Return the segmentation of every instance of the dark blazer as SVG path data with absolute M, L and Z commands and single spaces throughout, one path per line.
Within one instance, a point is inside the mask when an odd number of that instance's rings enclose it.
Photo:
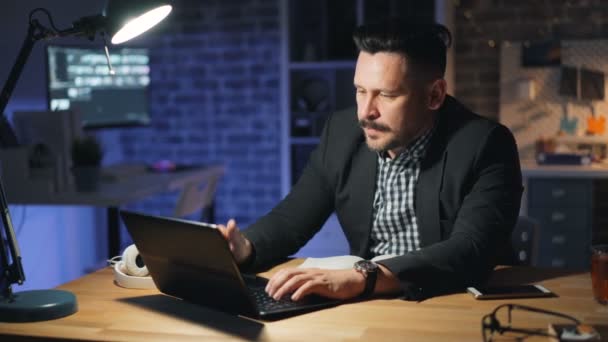
M 438 112 L 437 126 L 421 166 L 415 197 L 415 209 L 418 225 L 421 249 L 381 262 L 401 280 L 404 299 L 420 299 L 438 293 L 481 283 L 495 266 L 497 249 L 507 242 L 518 216 L 523 188 L 518 154 L 514 138 L 506 127 L 473 113 L 449 95 Z M 303 174 L 287 196 L 270 212 L 243 232 L 252 243 L 255 251 L 253 264 L 258 266 L 272 263 L 296 252 L 317 232 L 331 213 L 335 211 L 350 246 L 351 254 L 368 258 L 377 167 L 377 154 L 368 149 L 353 109 L 336 113 L 327 120 L 319 145 L 312 154 Z

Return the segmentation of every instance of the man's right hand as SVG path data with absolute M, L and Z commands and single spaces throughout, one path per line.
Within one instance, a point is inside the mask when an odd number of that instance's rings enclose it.
M 246 262 L 250 257 L 252 253 L 252 246 L 250 242 L 240 231 L 236 224 L 235 219 L 230 219 L 226 226 L 220 224 L 217 227 L 229 244 L 229 247 L 234 257 L 238 264 L 242 264 Z

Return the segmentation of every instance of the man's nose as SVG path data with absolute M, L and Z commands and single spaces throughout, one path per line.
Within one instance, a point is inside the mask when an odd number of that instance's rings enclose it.
M 379 116 L 379 112 L 375 103 L 374 97 L 370 96 L 366 96 L 358 102 L 358 114 L 360 119 L 374 119 Z

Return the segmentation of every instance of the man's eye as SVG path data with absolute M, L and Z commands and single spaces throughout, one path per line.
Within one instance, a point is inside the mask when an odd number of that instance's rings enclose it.
M 379 94 L 383 97 L 388 98 L 394 98 L 397 96 L 393 94 L 384 93 Z

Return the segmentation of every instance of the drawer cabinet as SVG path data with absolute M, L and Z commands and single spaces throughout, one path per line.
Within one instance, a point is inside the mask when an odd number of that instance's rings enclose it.
M 589 249 L 591 242 L 593 195 L 593 180 L 583 179 L 542 178 L 540 179 L 530 179 L 528 183 L 528 216 L 538 221 L 540 226 L 540 232 L 537 244 L 537 265 L 544 267 L 554 267 L 585 270 L 589 267 Z
M 549 178 L 536 178 L 529 181 L 529 202 L 530 206 L 534 206 L 556 208 L 579 207 L 590 207 L 592 198 L 592 180 L 571 179 Z

